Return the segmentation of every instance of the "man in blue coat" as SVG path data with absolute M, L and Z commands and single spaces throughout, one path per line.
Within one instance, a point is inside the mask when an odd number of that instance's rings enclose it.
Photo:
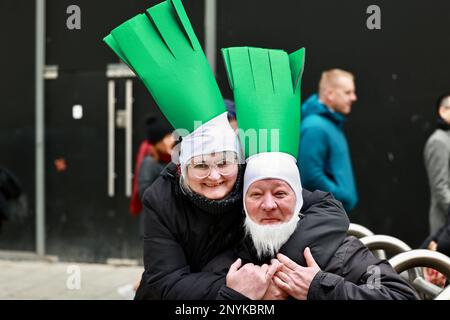
M 302 107 L 302 120 L 301 127 L 298 165 L 300 170 L 303 188 L 313 191 L 317 189 L 330 192 L 342 203 L 348 213 L 356 206 L 358 199 L 348 144 L 343 129 L 343 125 L 347 116 L 351 111 L 352 104 L 357 100 L 353 75 L 346 71 L 338 69 L 332 69 L 322 73 L 319 85 L 319 93 L 308 98 Z

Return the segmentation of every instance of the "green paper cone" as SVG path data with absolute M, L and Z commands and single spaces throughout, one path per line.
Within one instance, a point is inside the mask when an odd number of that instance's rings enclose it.
M 223 56 L 230 85 L 234 94 L 237 119 L 240 130 L 240 138 L 247 158 L 257 153 L 274 151 L 287 153 L 297 158 L 300 128 L 300 96 L 301 78 L 304 66 L 305 48 L 300 49 L 289 55 L 284 51 L 280 50 L 243 47 L 234 47 L 222 49 Z M 249 129 L 256 129 L 256 136 L 251 134 Z
M 191 132 L 195 129 L 195 121 L 206 122 L 220 114 L 226 112 L 226 107 L 213 74 L 180 0 L 168 0 L 148 9 L 145 14 L 140 14 L 122 24 L 113 30 L 104 40 L 107 44 L 137 75 L 141 79 L 172 126 L 177 129 L 183 128 Z

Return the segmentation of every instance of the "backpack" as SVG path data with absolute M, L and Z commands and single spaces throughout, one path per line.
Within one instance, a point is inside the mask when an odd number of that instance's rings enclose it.
M 21 195 L 23 191 L 21 186 L 16 176 L 11 172 L 5 168 L 0 166 L 0 191 L 4 196 L 7 200 L 17 198 Z
M 10 220 L 14 216 L 21 217 L 25 215 L 27 210 L 26 199 L 23 193 L 23 189 L 18 179 L 12 172 L 8 170 L 4 167 L 0 166 L 0 227 L 2 222 L 6 220 Z

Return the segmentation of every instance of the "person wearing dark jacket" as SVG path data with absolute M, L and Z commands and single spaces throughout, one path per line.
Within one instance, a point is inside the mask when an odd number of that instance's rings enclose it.
M 136 162 L 136 168 L 135 177 L 137 177 L 137 186 L 139 197 L 141 200 L 145 191 L 156 179 L 164 168 L 171 160 L 171 153 L 175 143 L 172 126 L 163 117 L 159 118 L 155 116 L 151 115 L 146 118 L 145 124 L 146 130 L 146 140 L 150 147 L 140 163 Z
M 329 242 L 330 260 L 320 261 L 314 258 L 314 251 L 299 245 L 302 238 L 310 237 L 309 230 L 300 230 L 301 220 L 293 231 L 286 230 L 287 239 L 279 249 L 274 244 L 280 237 L 279 233 L 285 233 L 280 225 L 288 226 L 294 215 L 291 209 L 295 207 L 294 193 L 288 184 L 280 189 L 280 179 L 254 179 L 249 189 L 244 187 L 247 237 L 235 248 L 223 254 L 206 265 L 205 270 L 226 275 L 226 283 L 220 289 L 216 299 L 284 299 L 288 298 L 316 300 L 413 300 L 418 299 L 417 295 L 386 261 L 376 258 L 356 237 L 348 237 L 338 242 Z M 258 272 L 246 266 L 269 264 L 273 265 L 282 263 L 282 267 L 277 269 L 270 281 Z M 266 221 L 279 219 L 278 226 L 271 225 Z M 276 195 L 280 192 L 287 193 L 282 199 Z M 329 201 L 336 201 L 328 194 Z M 300 252 L 304 252 L 304 261 L 301 256 Z M 309 218 L 307 212 L 303 219 Z
M 150 92 L 162 113 L 176 131 L 180 142 L 172 154 L 172 162 L 179 164 L 176 172 L 176 188 L 168 178 L 157 179 L 144 194 L 144 256 L 145 270 L 136 297 L 171 298 L 184 297 L 195 284 L 195 277 L 189 277 L 190 273 L 199 269 L 203 262 L 205 252 L 217 250 L 234 239 L 221 237 L 234 232 L 240 211 L 230 214 L 238 201 L 240 148 L 236 134 L 228 122 L 226 106 L 212 71 L 183 6 L 181 0 L 166 0 L 153 6 L 116 27 L 103 39 L 112 49 L 136 74 Z M 190 248 L 191 243 L 199 246 Z

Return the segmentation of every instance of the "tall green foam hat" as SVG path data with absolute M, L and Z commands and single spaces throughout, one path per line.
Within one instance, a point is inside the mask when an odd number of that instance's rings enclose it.
M 239 128 L 240 139 L 245 151 L 245 157 L 249 158 L 253 155 L 264 152 L 280 152 L 289 154 L 297 158 L 299 142 L 300 114 L 300 95 L 301 79 L 304 67 L 305 49 L 302 48 L 288 55 L 284 50 L 267 49 L 248 47 L 232 47 L 222 49 L 223 56 L 230 85 L 233 91 Z
M 302 189 L 300 175 L 296 162 L 299 144 L 300 112 L 300 96 L 301 78 L 304 68 L 305 48 L 300 49 L 289 55 L 285 51 L 279 50 L 244 47 L 233 47 L 222 50 L 229 81 L 234 94 L 236 113 L 241 143 L 244 147 L 247 164 L 244 176 L 243 194 L 244 198 L 252 184 L 262 179 L 281 179 L 289 184 L 296 196 L 296 203 L 293 213 L 299 213 L 303 204 Z M 249 215 L 244 201 L 244 211 Z M 293 215 L 292 219 L 299 219 L 297 215 Z
M 167 0 L 146 10 L 144 14 L 139 14 L 115 28 L 104 40 L 109 47 L 130 67 L 143 82 L 172 126 L 177 129 L 182 128 L 187 130 L 187 134 L 193 132 L 195 128 L 195 121 L 206 122 L 227 111 L 224 102 L 213 74 L 183 6 L 180 0 Z

